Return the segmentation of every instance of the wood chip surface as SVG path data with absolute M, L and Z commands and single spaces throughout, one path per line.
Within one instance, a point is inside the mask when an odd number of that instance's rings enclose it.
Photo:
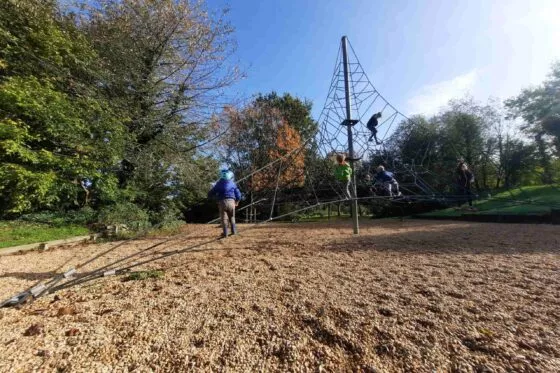
M 58 290 L 20 308 L 0 308 L 0 372 L 60 371 L 77 372 L 261 371 L 334 372 L 560 372 L 560 227 L 549 225 L 520 225 L 425 221 L 376 221 L 363 219 L 361 234 L 353 237 L 350 222 L 283 224 L 263 225 L 256 228 L 240 225 L 241 235 L 199 246 L 220 235 L 217 226 L 187 225 L 178 236 L 138 240 L 120 244 L 115 242 L 0 257 L 0 301 L 78 265 L 79 277 L 101 268 L 119 268 L 180 249 L 183 253 L 156 260 L 132 270 L 165 270 L 163 277 L 123 282 L 124 275 L 96 278 Z M 65 278 L 57 285 L 71 284 Z

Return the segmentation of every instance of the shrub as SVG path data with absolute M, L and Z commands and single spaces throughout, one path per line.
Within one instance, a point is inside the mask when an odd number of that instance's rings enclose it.
M 20 220 L 37 223 L 47 224 L 56 227 L 72 225 L 84 226 L 95 221 L 96 217 L 96 212 L 90 207 L 85 207 L 79 210 L 72 210 L 63 212 L 61 211 L 45 211 L 23 215 Z
M 98 217 L 98 222 L 107 225 L 125 225 L 129 230 L 138 231 L 149 228 L 151 226 L 148 213 L 136 205 L 130 202 L 122 202 L 102 208 L 99 212 Z
M 178 231 L 181 226 L 185 224 L 185 222 L 179 218 L 181 214 L 180 210 L 176 208 L 168 206 L 161 211 L 157 212 L 150 212 L 150 221 L 158 231 L 163 231 L 167 233 L 173 233 Z

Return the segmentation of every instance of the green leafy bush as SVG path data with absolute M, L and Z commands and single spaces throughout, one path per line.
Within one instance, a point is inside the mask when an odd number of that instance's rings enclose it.
M 180 210 L 174 207 L 170 206 L 166 206 L 162 211 L 156 212 L 150 212 L 150 220 L 154 227 L 161 231 L 164 231 L 170 233 L 178 231 L 181 226 L 185 224 L 185 222 L 179 218 L 181 214 Z
M 138 231 L 149 228 L 151 226 L 148 213 L 136 205 L 130 202 L 122 202 L 102 208 L 99 212 L 98 217 L 98 222 L 107 225 L 125 225 L 129 230 Z
M 46 224 L 55 227 L 62 227 L 70 225 L 81 226 L 85 226 L 95 221 L 97 213 L 90 207 L 85 207 L 79 210 L 61 211 L 45 211 L 23 215 L 19 220 L 27 222 Z

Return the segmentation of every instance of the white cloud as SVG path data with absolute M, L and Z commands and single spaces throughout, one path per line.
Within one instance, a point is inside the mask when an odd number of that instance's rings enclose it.
M 443 81 L 424 86 L 412 97 L 407 101 L 409 114 L 423 114 L 427 115 L 434 114 L 441 108 L 447 104 L 452 99 L 462 97 L 472 89 L 478 79 L 478 73 L 476 69 L 448 80 Z

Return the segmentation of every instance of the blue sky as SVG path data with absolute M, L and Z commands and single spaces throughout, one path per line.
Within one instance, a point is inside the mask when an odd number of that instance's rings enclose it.
M 323 106 L 342 35 L 347 35 L 373 84 L 390 102 L 406 114 L 422 113 L 433 114 L 450 99 L 469 93 L 479 100 L 485 101 L 490 97 L 507 98 L 518 93 L 524 87 L 542 82 L 554 60 L 560 60 L 560 24 L 557 20 L 560 9 L 560 0 L 472 0 L 438 1 L 316 0 L 248 1 L 208 0 L 209 7 L 214 10 L 228 5 L 231 10 L 228 16 L 236 31 L 238 46 L 236 57 L 248 76 L 231 91 L 245 96 L 274 90 L 280 93 L 286 92 L 313 100 L 315 119 Z

